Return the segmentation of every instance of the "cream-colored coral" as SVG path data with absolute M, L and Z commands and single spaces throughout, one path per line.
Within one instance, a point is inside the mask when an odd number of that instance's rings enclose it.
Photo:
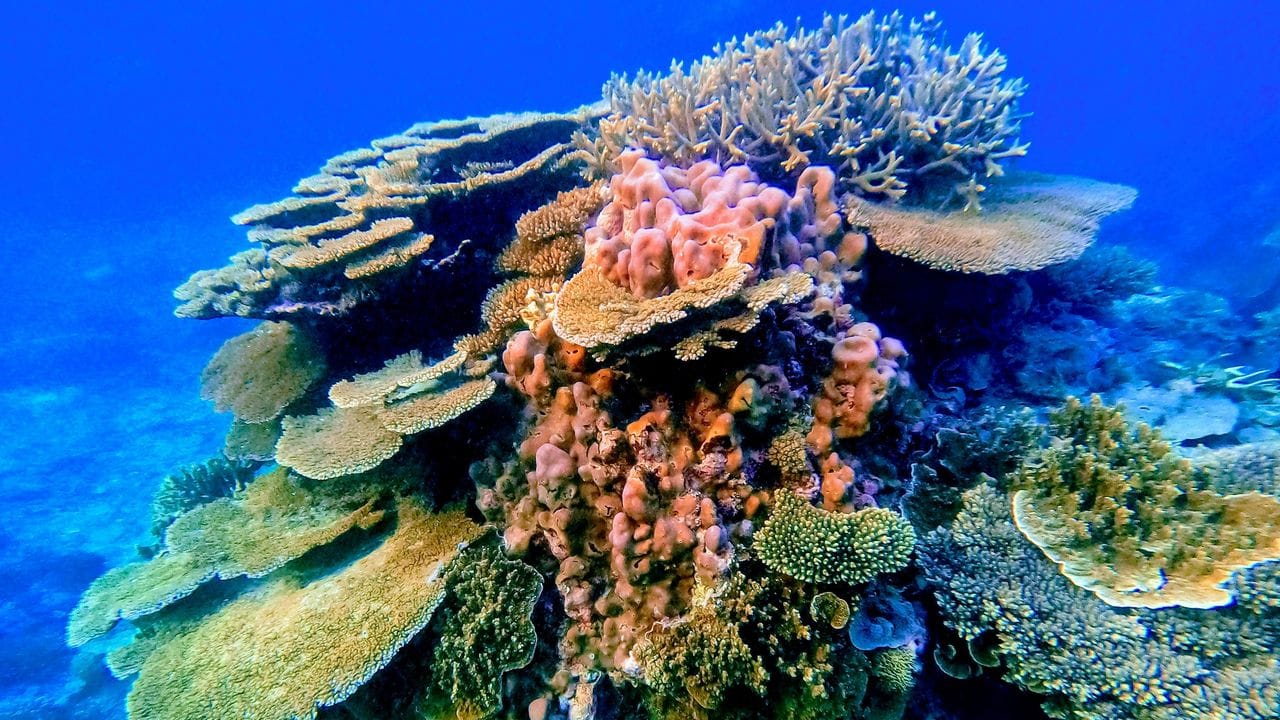
M 374 508 L 369 492 L 341 493 L 336 496 L 304 489 L 291 480 L 283 468 L 255 480 L 238 497 L 216 499 L 179 516 L 166 530 L 163 550 L 152 559 L 112 569 L 92 584 L 71 614 L 67 642 L 76 647 L 108 632 L 119 619 L 135 619 L 155 612 L 183 598 L 214 578 L 262 577 L 313 548 L 326 544 L 355 527 L 370 528 L 382 518 L 382 512 Z
M 398 217 L 375 221 L 366 229 L 352 231 L 338 237 L 322 240 L 317 245 L 301 245 L 295 249 L 284 245 L 284 252 L 273 254 L 273 258 L 286 267 L 293 269 L 314 268 L 344 260 L 355 254 L 371 249 L 388 240 L 412 231 L 415 224 L 410 218 Z
M 752 273 L 751 266 L 733 261 L 709 276 L 657 298 L 640 298 L 609 281 L 598 266 L 589 265 L 565 283 L 558 295 L 552 318 L 557 335 L 570 342 L 590 348 L 606 345 L 615 346 L 663 325 L 668 325 L 689 317 L 691 312 L 713 307 L 736 297 Z
M 427 624 L 444 595 L 443 571 L 464 546 L 482 531 L 459 510 L 433 515 L 407 499 L 399 504 L 395 530 L 380 546 L 346 566 L 315 579 L 291 575 L 280 576 L 259 589 L 233 601 L 192 628 L 165 641 L 143 661 L 126 704 L 133 720 L 202 720 L 216 717 L 249 720 L 312 720 L 319 709 L 345 700 L 383 666 Z
M 383 427 L 376 411 L 369 407 L 339 408 L 322 408 L 317 414 L 297 417 L 287 415 L 283 421 L 283 431 L 276 447 L 276 461 L 311 479 L 324 480 L 371 470 L 397 453 L 403 442 L 400 435 Z
M 420 351 L 414 350 L 387 361 L 383 368 L 369 373 L 357 375 L 350 379 L 341 381 L 331 386 L 328 395 L 332 403 L 339 408 L 351 408 L 379 403 L 397 390 L 409 388 L 421 383 L 428 383 L 461 368 L 465 362 L 466 355 L 458 351 L 431 365 L 423 365 Z
M 587 222 L 604 205 L 605 191 L 603 183 L 597 182 L 586 187 L 578 188 L 560 193 L 548 204 L 522 215 L 515 223 L 517 239 L 526 242 L 545 241 L 558 236 L 581 234 Z
M 316 346 L 297 327 L 285 322 L 263 322 L 253 330 L 226 341 L 206 366 L 201 376 L 201 396 L 215 403 L 218 412 L 232 411 L 237 419 L 249 423 L 263 423 L 275 419 L 285 407 L 303 395 L 311 385 L 323 375 L 326 369 L 324 357 Z
M 847 220 L 853 226 L 867 229 L 877 247 L 892 254 L 903 256 L 937 269 L 968 273 L 997 274 L 1033 270 L 1077 258 L 1093 243 L 1101 218 L 1130 206 L 1138 194 L 1130 187 L 1071 177 L 1012 173 L 992 187 L 981 211 L 944 212 L 874 203 L 851 195 L 846 197 Z
M 377 408 L 377 416 L 385 428 L 403 435 L 411 435 L 441 426 L 478 406 L 491 397 L 497 385 L 488 377 L 469 381 L 442 392 L 426 392 L 411 396 L 406 399 Z
M 434 243 L 435 237 L 429 234 L 421 234 L 402 243 L 393 245 L 370 257 L 351 264 L 344 268 L 344 275 L 351 280 L 368 278 L 387 271 L 404 267 L 427 252 Z

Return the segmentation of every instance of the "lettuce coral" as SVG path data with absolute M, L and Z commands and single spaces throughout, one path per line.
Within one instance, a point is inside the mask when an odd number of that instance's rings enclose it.
M 1013 516 L 1019 530 L 1061 568 L 1064 575 L 1112 605 L 1127 607 L 1169 607 L 1211 608 L 1232 602 L 1227 583 L 1235 570 L 1280 557 L 1280 537 L 1273 532 L 1280 523 L 1280 500 L 1256 491 L 1224 496 L 1206 488 L 1190 461 L 1177 457 L 1155 432 L 1143 425 L 1131 430 L 1120 411 L 1105 407 L 1095 395 L 1088 406 L 1073 398 L 1051 418 L 1051 445 L 1025 461 L 1014 483 Z

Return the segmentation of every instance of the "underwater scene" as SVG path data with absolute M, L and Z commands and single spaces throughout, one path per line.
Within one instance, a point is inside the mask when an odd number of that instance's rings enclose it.
M 1280 716 L 1280 7 L 1269 2 L 1165 3 L 762 2 L 354 3 L 284 1 L 269 3 L 52 3 L 0 9 L 0 69 L 5 79 L 4 267 L 8 310 L 0 321 L 0 720 L 688 720 L 1267 720 Z

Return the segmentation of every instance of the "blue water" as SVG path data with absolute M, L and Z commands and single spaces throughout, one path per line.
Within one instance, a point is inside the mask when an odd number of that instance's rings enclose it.
M 281 196 L 328 157 L 423 120 L 527 109 L 561 110 L 595 100 L 610 71 L 665 68 L 672 58 L 695 59 L 721 39 L 797 18 L 816 25 L 822 11 L 862 13 L 866 5 L 737 1 L 708 4 L 652 1 L 647 3 L 376 3 L 292 2 L 4 4 L 0 11 L 0 149 L 0 230 L 5 308 L 0 325 L 0 717 L 121 717 L 120 687 L 62 646 L 65 616 L 86 584 L 106 568 L 128 560 L 145 537 L 149 496 L 167 470 L 217 453 L 226 423 L 196 397 L 198 370 L 222 340 L 246 328 L 234 321 L 198 322 L 172 319 L 170 291 L 195 269 L 217 266 L 245 240 L 225 218 L 244 207 Z M 1033 144 L 1023 167 L 1124 182 L 1141 189 L 1138 206 L 1109 223 L 1103 235 L 1160 262 L 1163 281 L 1214 291 L 1244 310 L 1280 297 L 1280 249 L 1261 242 L 1280 227 L 1280 9 L 1273 2 L 1026 2 L 902 2 L 892 5 L 911 15 L 937 9 L 954 39 L 977 30 L 1010 57 L 1010 74 L 1029 80 L 1023 138 Z

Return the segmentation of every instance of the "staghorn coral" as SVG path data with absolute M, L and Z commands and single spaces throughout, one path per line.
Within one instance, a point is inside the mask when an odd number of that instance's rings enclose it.
M 303 332 L 287 322 L 263 322 L 251 331 L 227 340 L 206 366 L 201 376 L 201 397 L 214 403 L 218 412 L 232 411 L 237 420 L 248 423 L 263 423 L 276 419 L 288 405 L 301 397 L 326 371 L 324 357 Z
M 464 551 L 449 567 L 442 579 L 447 592 L 434 621 L 441 638 L 432 651 L 431 670 L 431 688 L 462 714 L 488 718 L 502 707 L 501 681 L 503 673 L 523 667 L 532 660 L 537 638 L 531 617 L 535 603 L 542 592 L 543 578 L 538 572 L 521 562 L 506 559 L 496 545 L 489 544 Z
M 958 48 L 945 46 L 940 25 L 932 14 L 910 21 L 896 13 L 880 16 L 871 11 L 850 24 L 845 17 L 826 16 L 819 31 L 777 27 L 717 46 L 716 54 L 693 63 L 687 71 L 675 63 L 666 77 L 640 73 L 633 80 L 615 76 L 604 88 L 612 112 L 601 121 L 596 139 L 580 134 L 577 143 L 589 156 L 596 175 L 613 173 L 627 147 L 637 147 L 685 168 L 703 159 L 746 164 L 771 178 L 819 164 L 832 165 L 846 188 L 867 195 L 895 198 L 936 174 L 953 180 L 1002 174 L 1000 160 L 1025 154 L 1026 146 L 1017 143 L 1021 120 L 1016 104 L 1026 88 L 1020 80 L 1001 78 L 1007 62 L 1001 52 L 985 49 L 978 34 L 969 34 Z
M 850 514 L 829 512 L 813 506 L 798 494 L 785 490 L 778 493 L 773 513 L 756 534 L 754 546 L 762 561 L 774 570 L 807 582 L 853 584 L 864 583 L 883 573 L 895 572 L 905 567 L 910 558 L 916 538 L 911 526 L 896 513 L 878 508 L 861 510 Z
M 1280 539 L 1273 531 L 1280 523 L 1280 499 L 1256 491 L 1226 496 L 1205 488 L 1192 463 L 1175 455 L 1156 432 L 1143 425 L 1131 430 L 1120 411 L 1105 407 L 1095 395 L 1087 407 L 1073 397 L 1051 419 L 1051 445 L 1024 462 L 1014 483 L 1013 516 L 1019 530 L 1061 568 L 1065 576 L 1113 606 L 1155 608 L 1172 606 L 1211 608 L 1232 602 L 1227 585 L 1233 571 L 1267 560 L 1280 559 Z
M 1093 243 L 1102 217 L 1130 207 L 1138 193 L 1129 187 L 1073 177 L 1016 173 L 1001 179 L 988 190 L 982 209 L 944 212 L 921 207 L 898 207 L 874 203 L 849 195 L 844 202 L 849 225 L 867 230 L 877 248 L 938 269 L 966 273 L 998 274 L 1039 269 L 1078 258 Z
M 181 303 L 176 312 L 181 317 L 203 318 L 234 316 L 274 319 L 299 315 L 318 317 L 349 315 L 360 305 L 392 295 L 421 302 L 446 300 L 420 284 L 415 271 L 451 261 L 468 237 L 478 237 L 482 228 L 498 238 L 506 235 L 526 200 L 523 192 L 501 193 L 511 186 L 525 189 L 530 200 L 548 196 L 571 182 L 572 133 L 593 123 L 600 111 L 590 107 L 563 114 L 529 113 L 418 124 L 397 136 L 374 141 L 373 148 L 334 157 L 316 175 L 298 182 L 293 197 L 247 209 L 232 218 L 237 224 L 249 226 L 248 239 L 259 246 L 234 256 L 229 267 L 198 272 L 174 292 Z M 469 228 L 454 218 L 470 219 Z
M 358 488 L 326 493 L 307 491 L 297 485 L 282 468 L 256 479 L 235 496 L 215 499 L 178 516 L 166 529 L 162 551 L 150 560 L 114 568 L 93 583 L 72 612 L 68 626 L 68 642 L 76 647 L 108 632 L 119 619 L 132 620 L 155 612 L 185 597 L 213 579 L 229 580 L 240 576 L 261 578 L 313 548 L 329 543 L 355 527 L 368 528 L 380 521 L 383 513 L 375 508 L 373 492 Z
M 1220 609 L 1119 610 L 1070 582 L 1014 526 L 1008 497 L 988 482 L 965 492 L 962 510 L 950 526 L 936 530 L 923 539 L 919 549 L 922 566 L 937 589 L 936 596 L 948 626 L 972 643 L 992 645 L 1008 681 L 1045 696 L 1045 710 L 1050 717 L 1066 720 L 1210 720 L 1227 717 L 1242 720 L 1272 719 L 1279 704 L 1280 668 L 1271 649 L 1280 629 L 1276 600 L 1280 595 L 1273 562 L 1242 570 L 1236 577 L 1238 603 Z
M 481 529 L 456 511 L 432 515 L 410 501 L 398 503 L 395 530 L 378 547 L 341 569 L 314 579 L 288 573 L 231 602 L 197 624 L 162 643 L 143 661 L 128 699 L 129 717 L 139 720 L 222 717 L 280 720 L 316 718 L 317 709 L 343 701 L 380 669 L 427 624 L 444 597 L 443 574 L 462 547 L 479 535 Z

